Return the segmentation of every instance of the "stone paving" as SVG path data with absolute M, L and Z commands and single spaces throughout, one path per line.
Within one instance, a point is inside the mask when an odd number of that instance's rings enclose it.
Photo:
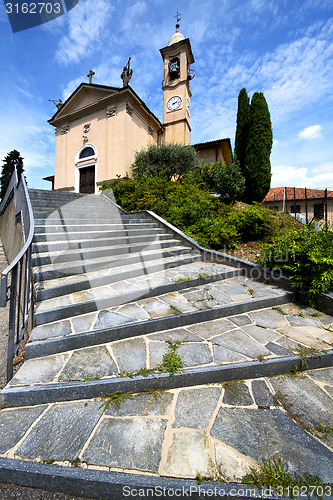
M 45 313 L 45 323 L 34 328 L 26 350 L 31 354 L 3 392 L 9 394 L 38 393 L 45 399 L 18 399 L 0 411 L 0 457 L 67 466 L 171 478 L 194 478 L 198 475 L 215 478 L 217 473 L 226 481 L 239 480 L 263 459 L 283 459 L 293 471 L 299 469 L 321 477 L 324 481 L 333 482 L 333 368 L 329 367 L 264 378 L 259 368 L 298 356 L 306 367 L 308 357 L 329 359 L 333 344 L 333 317 L 290 302 L 285 290 L 238 275 L 231 277 L 225 273 L 238 270 L 224 265 L 197 261 L 201 256 L 190 248 L 185 255 L 158 256 L 152 262 L 119 264 L 111 268 L 91 271 L 81 268 L 81 273 L 37 281 L 37 292 L 53 293 L 52 288 L 82 283 L 82 289 L 39 301 L 35 318 Z M 183 386 L 165 390 L 148 389 L 148 378 L 157 378 L 158 369 L 171 348 L 178 353 L 184 363 L 181 375 L 197 370 L 208 374 L 222 365 L 230 374 L 230 379 L 213 384 Z M 135 382 L 140 376 L 143 383 L 140 388 L 124 394 L 122 403 L 113 392 L 112 400 L 103 392 L 97 392 L 99 398 L 93 400 L 87 388 L 118 381 L 123 388 L 126 379 Z M 96 302 L 96 308 L 81 315 L 63 314 L 68 307 Z M 71 401 L 51 398 L 52 386 L 69 388 Z M 251 364 L 259 371 L 243 380 L 237 380 L 237 368 Z M 36 357 L 39 347 L 50 346 L 52 354 Z M 100 307 L 106 296 L 120 300 L 116 304 Z M 50 309 L 64 315 L 56 321 L 46 317 Z M 58 237 L 49 227 L 54 242 Z M 163 373 L 168 380 L 172 381 L 172 375 Z M 274 305 L 265 306 L 272 299 Z M 73 391 L 79 385 L 81 392 Z
M 115 377 L 125 373 L 132 373 L 142 370 L 156 369 L 163 362 L 163 355 L 169 350 L 170 342 L 179 343 L 177 351 L 184 361 L 184 371 L 194 367 L 208 367 L 256 360 L 263 361 L 297 354 L 302 347 L 315 349 L 319 352 L 332 349 L 333 340 L 333 317 L 321 314 L 311 309 L 289 304 L 273 308 L 269 308 L 229 317 L 139 336 L 132 338 L 65 352 L 40 358 L 28 359 L 10 382 L 9 387 L 83 380 L 88 377 L 103 378 Z M 43 327 L 39 327 L 34 330 L 34 340 L 38 340 L 36 332 L 43 332 Z M 78 317 L 78 324 L 86 325 L 86 318 Z M 94 328 L 106 326 L 100 322 Z M 98 317 L 103 318 L 103 311 L 98 313 Z M 135 312 L 134 305 L 123 308 L 133 308 Z M 105 311 L 105 320 L 109 321 Z M 141 319 L 148 319 L 143 315 Z
M 283 376 L 225 383 L 143 394 L 131 394 L 120 406 L 118 411 L 111 406 L 104 412 L 100 401 L 94 400 L 5 409 L 0 412 L 0 430 L 7 429 L 6 433 L 0 437 L 0 456 L 68 465 L 74 460 L 85 468 L 103 467 L 108 470 L 137 471 L 175 477 L 195 478 L 197 474 L 212 477 L 217 469 L 229 480 L 241 479 L 254 466 L 263 459 L 283 457 L 293 470 L 299 468 L 330 482 L 333 477 L 332 433 L 326 430 L 332 428 L 333 392 L 333 368 L 324 368 L 296 376 Z M 287 411 L 289 404 L 293 406 L 293 419 Z M 14 421 L 16 425 L 8 432 L 8 424 Z M 276 394 L 280 396 L 283 406 L 276 401 Z

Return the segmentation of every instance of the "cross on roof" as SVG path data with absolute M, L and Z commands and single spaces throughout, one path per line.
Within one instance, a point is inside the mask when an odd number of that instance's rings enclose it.
M 89 77 L 89 84 L 93 83 L 92 82 L 92 76 L 95 75 L 95 71 L 94 73 L 91 69 L 87 75 L 88 79 Z
M 176 16 L 173 17 L 177 18 L 177 25 L 181 19 L 181 13 L 178 13 L 178 9 L 177 8 L 177 12 Z

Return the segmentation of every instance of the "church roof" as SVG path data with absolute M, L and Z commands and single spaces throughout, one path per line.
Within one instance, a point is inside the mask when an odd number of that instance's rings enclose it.
M 78 97 L 83 92 L 87 93 L 90 91 L 94 91 L 100 93 L 100 98 L 84 107 L 88 108 L 96 105 L 96 103 L 104 101 L 116 94 L 120 96 L 121 94 L 128 93 L 144 108 L 146 112 L 154 118 L 159 124 L 162 127 L 160 120 L 152 112 L 144 102 L 133 89 L 132 87 L 128 86 L 120 88 L 97 84 L 82 82 L 66 100 L 62 105 L 48 121 L 52 125 L 57 126 L 57 122 L 67 115 L 67 109 L 70 114 L 71 112 L 71 105 Z M 79 108 L 76 112 L 80 112 Z
M 178 27 L 177 30 L 171 38 L 168 44 L 168 46 L 170 46 L 174 44 L 174 43 L 178 43 L 180 41 L 185 40 L 185 39 L 184 35 L 179 32 Z

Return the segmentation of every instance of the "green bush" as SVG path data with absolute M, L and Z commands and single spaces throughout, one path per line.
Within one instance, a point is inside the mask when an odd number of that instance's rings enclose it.
M 314 231 L 310 226 L 303 226 L 299 231 L 295 230 L 287 235 L 283 235 L 277 238 L 273 244 L 265 246 L 260 262 L 273 268 L 279 268 L 285 271 L 289 274 L 295 288 L 299 293 L 302 299 L 313 305 L 315 295 L 320 292 L 328 292 L 333 291 L 333 235 L 332 231 Z
M 249 241 L 262 240 L 269 237 L 272 232 L 272 216 L 269 210 L 259 205 L 255 204 L 253 205 L 247 206 L 241 210 L 236 210 L 231 219 L 240 235 L 241 239 L 245 242 Z
M 163 143 L 159 145 L 153 144 L 135 154 L 135 160 L 132 166 L 133 179 L 143 179 L 151 177 L 162 177 L 169 180 L 173 179 L 179 181 L 187 174 L 196 167 L 196 160 L 197 154 L 195 149 L 191 146 L 186 146 L 174 143 Z
M 240 200 L 245 190 L 245 179 L 242 174 L 240 167 L 236 164 L 223 164 L 221 160 L 215 163 L 213 167 L 213 182 L 215 190 L 220 196 L 221 201 L 228 203 L 233 203 L 237 200 Z

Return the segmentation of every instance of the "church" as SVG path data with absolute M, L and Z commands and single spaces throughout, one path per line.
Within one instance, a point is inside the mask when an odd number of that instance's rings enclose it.
M 52 189 L 74 192 L 89 193 L 98 193 L 99 186 L 104 182 L 129 175 L 136 152 L 152 144 L 168 143 L 172 142 L 186 145 L 190 144 L 191 91 L 190 86 L 195 72 L 190 68 L 194 61 L 190 41 L 181 34 L 177 23 L 175 32 L 166 46 L 160 50 L 164 66 L 164 77 L 162 86 L 163 96 L 163 124 L 151 111 L 129 84 L 133 71 L 130 67 L 130 58 L 122 73 L 123 86 L 119 88 L 92 83 L 93 71 L 88 73 L 89 83 L 81 83 L 65 102 L 57 102 L 57 110 L 49 122 L 55 129 L 56 135 L 55 158 L 55 175 L 43 178 L 52 182 Z M 231 149 L 230 138 L 195 144 L 200 163 L 210 163 L 221 159 L 225 163 L 231 162 Z

